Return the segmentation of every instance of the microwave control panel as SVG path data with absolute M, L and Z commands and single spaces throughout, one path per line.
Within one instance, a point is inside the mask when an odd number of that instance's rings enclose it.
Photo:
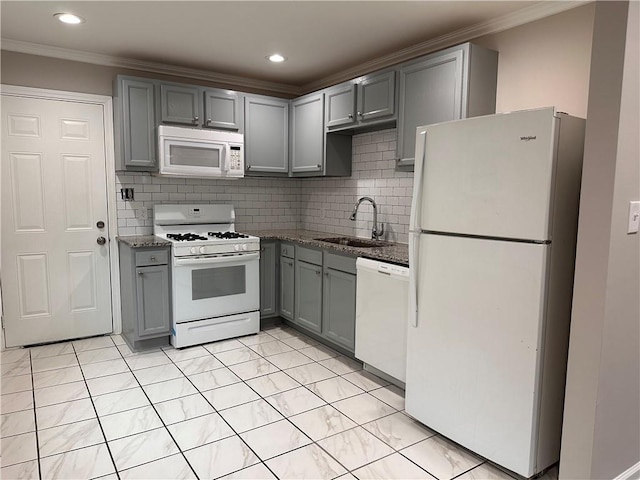
M 237 146 L 230 146 L 230 170 L 244 171 L 242 159 L 242 152 L 241 147 Z

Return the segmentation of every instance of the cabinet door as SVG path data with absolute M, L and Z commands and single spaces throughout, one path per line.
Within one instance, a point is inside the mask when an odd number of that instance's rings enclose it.
M 415 153 L 416 136 L 416 128 L 425 125 L 459 119 L 462 115 L 463 50 L 459 50 L 446 54 L 433 56 L 423 61 L 405 66 L 400 71 L 399 109 L 397 155 L 400 160 L 397 165 L 413 165 Z
M 322 334 L 330 340 L 339 344 L 353 351 L 355 346 L 355 317 L 356 295 L 356 275 L 346 273 L 330 268 L 325 268 L 323 292 L 323 315 Z
M 276 305 L 276 294 L 277 290 L 276 285 L 276 242 L 261 242 L 260 271 L 260 313 L 261 317 L 269 317 L 277 314 Z
M 292 173 L 322 172 L 324 161 L 324 95 L 320 93 L 293 101 L 291 105 L 292 119 Z
M 395 111 L 395 71 L 391 71 L 382 74 L 370 76 L 363 79 L 358 85 L 357 99 L 358 97 L 357 116 L 359 122 L 364 122 L 394 115 Z
M 161 123 L 180 124 L 194 126 L 200 126 L 199 92 L 199 88 L 195 87 L 166 84 L 161 84 L 161 93 L 160 97 L 161 111 Z
M 315 332 L 321 333 L 322 313 L 322 267 L 302 261 L 295 260 L 295 323 Z
M 325 126 L 328 128 L 348 125 L 356 122 L 355 115 L 356 86 L 352 81 L 347 83 L 328 89 L 325 94 L 325 105 L 326 117 Z
M 242 123 L 241 118 L 241 96 L 236 92 L 221 90 L 208 89 L 204 91 L 204 107 L 205 105 L 203 126 L 208 128 L 225 129 L 235 131 L 240 131 Z
M 294 260 L 281 255 L 280 260 L 280 316 L 286 319 L 293 321 L 294 319 L 294 291 L 295 287 L 294 283 L 295 275 Z
M 162 265 L 160 266 L 140 267 L 136 268 L 136 282 L 138 333 L 139 337 L 169 333 L 170 329 L 169 300 L 169 277 L 168 266 Z
M 116 135 L 116 146 L 121 143 L 119 167 L 123 169 L 134 167 L 138 170 L 156 170 L 156 152 L 154 94 L 154 83 L 150 81 L 123 78 L 118 80 L 117 88 L 119 95 L 115 125 Z
M 246 96 L 245 101 L 245 162 L 248 173 L 258 172 L 275 173 L 288 173 L 289 169 L 288 154 L 288 132 L 289 128 L 288 121 L 289 101 L 275 98 Z

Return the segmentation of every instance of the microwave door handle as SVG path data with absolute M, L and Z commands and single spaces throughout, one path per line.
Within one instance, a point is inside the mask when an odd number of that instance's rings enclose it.
M 256 260 L 260 258 L 259 251 L 254 253 L 233 255 L 222 257 L 179 258 L 174 258 L 174 265 L 179 266 L 198 265 L 196 266 L 217 265 L 227 263 L 233 263 L 244 262 L 252 260 Z
M 229 163 L 228 154 L 229 156 L 228 149 L 228 145 L 224 144 L 222 147 L 221 168 L 222 171 L 226 173 L 229 171 Z

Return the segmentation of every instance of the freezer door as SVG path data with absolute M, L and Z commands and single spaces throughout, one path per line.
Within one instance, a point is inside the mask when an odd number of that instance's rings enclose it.
M 421 235 L 418 283 L 418 316 L 416 328 L 410 325 L 407 334 L 407 356 L 406 411 L 426 425 L 477 453 L 525 477 L 531 476 L 535 467 L 534 454 L 537 426 L 541 335 L 544 321 L 545 267 L 550 246 L 546 245 L 433 235 Z
M 423 170 L 421 176 L 422 188 L 421 195 L 420 226 L 422 230 L 541 241 L 550 239 L 550 208 L 553 194 L 554 160 L 556 120 L 553 107 L 455 121 L 426 127 L 426 139 Z

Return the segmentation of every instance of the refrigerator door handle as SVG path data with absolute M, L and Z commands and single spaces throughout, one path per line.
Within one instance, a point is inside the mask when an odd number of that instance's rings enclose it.
M 413 189 L 411 209 L 410 213 L 409 232 L 420 232 L 421 228 L 420 222 L 421 218 L 421 206 L 423 195 L 423 176 L 425 159 L 426 145 L 426 130 L 418 128 L 416 137 L 417 139 L 416 145 Z
M 418 127 L 416 137 L 415 170 L 409 229 L 409 287 L 408 310 L 409 323 L 413 328 L 417 327 L 418 321 L 418 288 L 419 248 L 421 229 L 420 223 L 421 217 L 421 210 L 423 183 L 423 177 L 425 158 L 427 135 L 425 129 Z
M 418 283 L 419 255 L 420 232 L 411 232 L 409 235 L 409 262 L 410 266 L 409 271 L 409 277 L 408 310 L 409 324 L 413 327 L 418 327 Z

